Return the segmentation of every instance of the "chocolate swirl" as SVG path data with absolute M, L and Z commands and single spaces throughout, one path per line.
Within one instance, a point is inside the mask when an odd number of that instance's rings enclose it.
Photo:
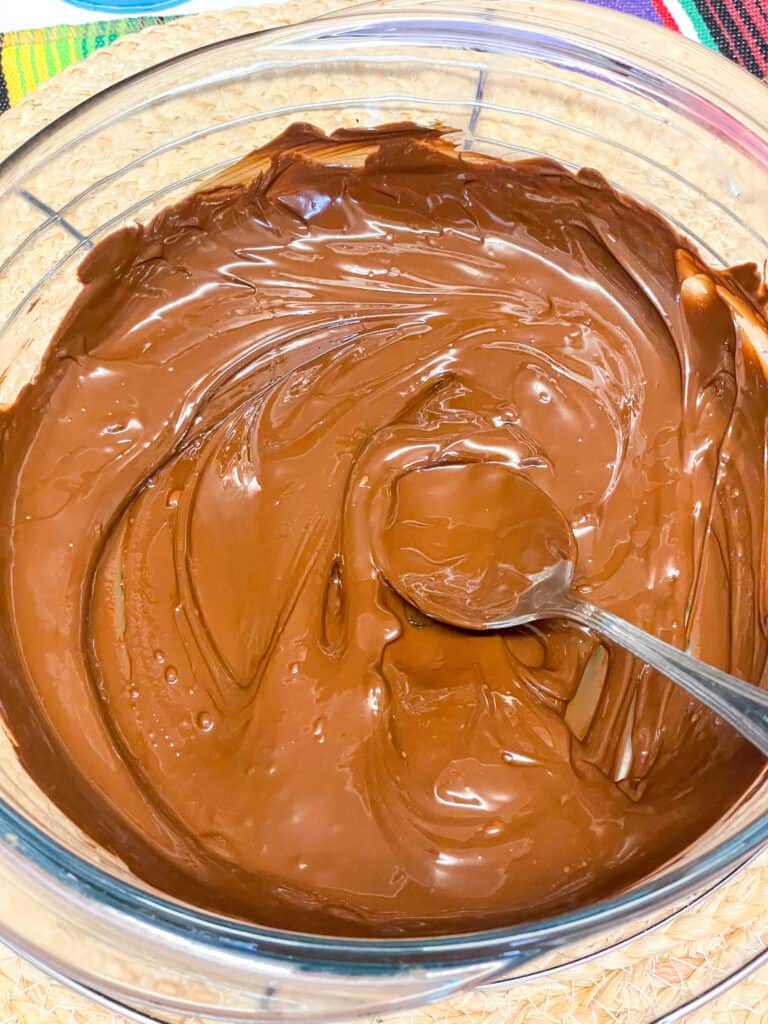
M 628 886 L 684 847 L 730 807 L 763 763 L 730 729 L 655 674 L 579 629 L 553 623 L 505 634 L 472 635 L 428 621 L 388 588 L 378 564 L 394 491 L 412 470 L 491 463 L 521 472 L 555 501 L 579 543 L 575 580 L 591 600 L 757 684 L 765 681 L 764 474 L 768 390 L 752 346 L 766 337 L 755 268 L 715 272 L 658 215 L 616 192 L 595 172 L 570 173 L 550 161 L 511 163 L 455 151 L 441 130 L 404 125 L 325 135 L 296 125 L 220 182 L 95 247 L 80 267 L 84 289 L 57 332 L 41 370 L 3 420 L 0 481 L 0 645 L 3 704 L 28 769 L 76 821 L 150 882 L 184 899 L 271 925 L 335 933 L 394 935 L 475 929 L 539 915 Z M 451 491 L 458 511 L 471 486 Z

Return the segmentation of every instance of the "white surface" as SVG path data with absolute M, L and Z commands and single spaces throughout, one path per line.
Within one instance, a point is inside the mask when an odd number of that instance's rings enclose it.
M 267 0 L 188 0 L 176 3 L 164 9 L 152 11 L 126 11 L 122 13 L 107 13 L 86 9 L 62 0 L 0 0 L 0 31 L 7 31 L 51 26 L 61 24 L 76 24 L 145 14 L 150 15 L 172 15 L 189 14 L 235 6 L 258 6 Z M 133 7 L 141 8 L 141 0 L 134 0 Z

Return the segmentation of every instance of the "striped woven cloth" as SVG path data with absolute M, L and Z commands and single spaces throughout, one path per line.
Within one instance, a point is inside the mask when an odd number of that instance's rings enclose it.
M 170 19 L 158 17 L 131 17 L 78 25 L 60 25 L 49 28 L 7 32 L 0 32 L 0 111 L 12 106 L 39 84 L 75 62 L 122 36 Z M 0 0 L 0 25 L 2 22 L 2 6 L 5 0 Z M 18 0 L 6 0 L 15 4 Z
M 721 52 L 756 75 L 768 78 L 768 0 L 587 0 L 603 7 L 621 10 L 666 26 Z M 50 28 L 0 33 L 0 111 L 18 102 L 24 95 L 68 65 L 122 36 L 167 19 L 152 17 L 132 17 L 75 26 L 60 25 Z M 0 23 L 3 2 L 15 3 L 19 0 L 0 0 Z
M 721 52 L 761 78 L 768 78 L 768 0 L 589 0 L 602 6 L 627 12 L 664 25 Z

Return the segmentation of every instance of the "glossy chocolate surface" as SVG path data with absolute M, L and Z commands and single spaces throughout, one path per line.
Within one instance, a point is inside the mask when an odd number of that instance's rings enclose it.
M 194 903 L 279 927 L 340 934 L 413 935 L 474 929 L 533 918 L 619 890 L 662 864 L 723 815 L 760 771 L 763 760 L 728 727 L 657 675 L 575 627 L 552 624 L 477 636 L 428 621 L 386 585 L 381 567 L 422 522 L 427 545 L 439 545 L 447 507 L 466 525 L 468 546 L 508 542 L 524 552 L 526 537 L 508 538 L 499 510 L 512 469 L 548 494 L 570 525 L 578 547 L 575 583 L 590 600 L 759 685 L 766 677 L 764 540 L 767 386 L 751 346 L 764 341 L 763 296 L 754 268 L 714 272 L 661 217 L 616 192 L 595 172 L 573 174 L 546 160 L 513 164 L 457 152 L 440 132 L 406 125 L 326 136 L 296 125 L 219 184 L 101 242 L 80 267 L 84 290 L 66 316 L 38 375 L 3 418 L 0 457 L 0 693 L 25 766 L 72 818 L 153 885 Z M 417 473 L 441 488 L 431 512 L 420 505 Z M 477 537 L 465 505 L 482 500 L 488 514 Z
M 486 460 L 453 462 L 449 460 L 406 471 L 395 480 L 385 521 L 375 527 L 374 557 L 384 579 L 408 603 L 431 618 L 455 626 L 479 631 L 515 617 L 521 605 L 540 608 L 535 599 L 541 582 L 561 593 L 568 592 L 567 578 L 578 552 L 568 523 L 548 495 L 523 472 L 504 463 Z

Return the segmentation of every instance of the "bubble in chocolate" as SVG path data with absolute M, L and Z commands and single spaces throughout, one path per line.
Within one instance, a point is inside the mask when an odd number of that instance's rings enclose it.
M 211 731 L 214 727 L 214 720 L 211 714 L 206 712 L 200 712 L 196 718 L 196 723 L 200 731 L 206 733 Z

